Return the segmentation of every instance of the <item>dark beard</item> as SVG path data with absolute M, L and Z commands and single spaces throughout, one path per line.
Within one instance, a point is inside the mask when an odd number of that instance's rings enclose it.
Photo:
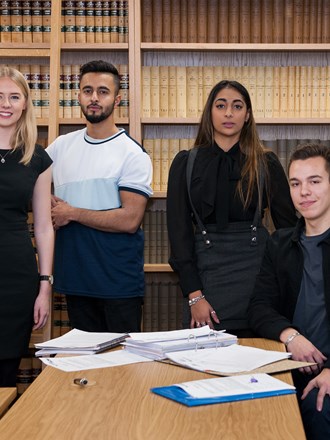
M 82 112 L 84 115 L 87 121 L 91 123 L 92 124 L 96 124 L 101 122 L 105 120 L 112 114 L 114 109 L 115 104 L 114 102 L 111 106 L 106 109 L 106 111 L 98 115 L 93 114 L 89 114 L 86 112 L 85 112 L 83 108 L 81 108 Z

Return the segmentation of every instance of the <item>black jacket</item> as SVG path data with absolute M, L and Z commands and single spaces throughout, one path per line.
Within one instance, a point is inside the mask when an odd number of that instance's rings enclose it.
M 256 280 L 255 286 L 248 310 L 248 317 L 251 328 L 262 337 L 278 340 L 281 333 L 285 328 L 292 327 L 292 321 L 300 289 L 303 272 L 303 254 L 299 240 L 305 222 L 301 218 L 295 228 L 287 228 L 276 231 L 268 240 L 261 268 Z M 327 238 L 322 241 L 323 269 L 325 300 L 328 319 L 330 324 L 330 233 Z M 330 358 L 324 366 L 330 368 Z

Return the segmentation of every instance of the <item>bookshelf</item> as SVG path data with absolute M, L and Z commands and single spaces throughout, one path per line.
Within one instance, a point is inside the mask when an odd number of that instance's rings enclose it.
M 145 145 L 145 140 L 166 139 L 194 139 L 200 116 L 145 116 L 142 111 L 143 99 L 142 87 L 143 79 L 142 70 L 144 66 L 199 67 L 203 66 L 216 67 L 220 66 L 240 68 L 246 66 L 280 67 L 313 65 L 327 68 L 327 106 L 330 110 L 330 69 L 329 65 L 330 43 L 330 5 L 328 1 L 304 0 L 275 0 L 271 2 L 266 0 L 226 0 L 129 0 L 125 2 L 69 2 L 51 1 L 50 29 L 49 42 L 0 42 L 0 63 L 25 63 L 48 64 L 50 75 L 49 118 L 38 118 L 39 132 L 51 142 L 60 134 L 80 128 L 85 123 L 82 117 L 67 117 L 59 115 L 61 65 L 77 65 L 96 58 L 103 58 L 116 64 L 128 66 L 129 85 L 128 98 L 130 104 L 126 116 L 116 115 L 117 124 L 128 129 L 131 136 Z M 275 147 L 281 154 L 283 166 L 289 146 L 282 147 L 284 141 L 315 139 L 323 141 L 330 139 L 330 115 L 313 117 L 290 116 L 286 117 L 262 117 L 256 116 L 261 138 L 272 148 L 274 141 L 283 142 Z M 121 8 L 127 11 L 126 15 L 104 14 L 102 27 L 108 32 L 89 34 L 63 32 L 63 26 L 70 26 L 74 15 L 62 14 L 62 10 L 76 7 L 75 26 L 85 26 L 93 20 L 93 27 L 98 26 L 100 8 Z M 169 265 L 164 261 L 155 263 L 148 261 L 145 265 L 146 278 L 174 276 Z M 150 211 L 165 210 L 166 189 L 154 189 L 154 196 L 150 202 Z M 86 15 L 77 12 L 82 8 L 91 9 L 92 4 L 95 13 Z M 51 331 L 49 327 L 46 333 L 40 337 L 48 337 Z

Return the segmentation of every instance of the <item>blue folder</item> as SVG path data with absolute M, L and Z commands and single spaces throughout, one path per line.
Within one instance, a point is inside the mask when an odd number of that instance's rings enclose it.
M 260 392 L 236 395 L 228 396 L 219 396 L 207 398 L 197 398 L 193 397 L 181 388 L 177 386 L 173 385 L 171 386 L 159 387 L 151 388 L 151 391 L 156 394 L 175 401 L 189 407 L 204 405 L 237 401 L 252 399 L 261 398 L 290 394 L 294 394 L 297 392 L 295 390 L 289 389 L 274 391 L 264 392 Z

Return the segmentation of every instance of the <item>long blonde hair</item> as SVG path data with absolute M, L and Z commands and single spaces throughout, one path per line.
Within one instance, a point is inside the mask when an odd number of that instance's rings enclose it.
M 20 162 L 26 165 L 28 165 L 34 153 L 36 141 L 37 141 L 37 128 L 35 114 L 28 84 L 23 75 L 17 69 L 2 65 L 0 68 L 0 78 L 9 78 L 19 87 L 25 99 L 25 103 L 26 107 L 17 123 L 9 144 L 13 150 L 21 148 L 23 152 L 23 156 Z

